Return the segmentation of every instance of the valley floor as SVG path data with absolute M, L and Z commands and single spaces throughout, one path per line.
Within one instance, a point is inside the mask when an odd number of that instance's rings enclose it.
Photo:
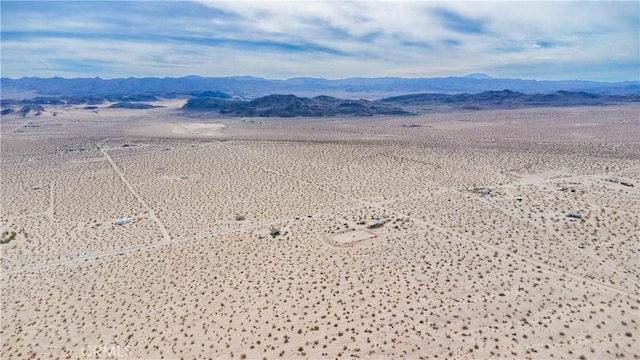
M 49 107 L 40 117 L 3 116 L 1 126 L 1 223 L 3 235 L 1 266 L 1 358 L 225 358 L 397 358 L 420 359 L 474 358 L 594 359 L 640 357 L 640 269 L 637 264 L 640 247 L 640 122 L 638 105 L 463 112 L 404 117 L 341 118 L 271 118 L 197 119 L 180 116 L 178 101 L 161 108 L 142 110 Z M 125 216 L 132 221 L 120 227 L 113 222 Z M 480 188 L 490 188 L 490 195 L 477 194 Z M 567 216 L 570 211 L 579 211 L 581 219 Z

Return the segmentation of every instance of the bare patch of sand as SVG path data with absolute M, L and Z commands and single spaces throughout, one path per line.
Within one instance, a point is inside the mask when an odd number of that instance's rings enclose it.
M 359 231 L 347 231 L 337 235 L 333 236 L 333 241 L 338 244 L 346 244 L 358 242 L 376 237 L 373 233 L 366 231 L 361 230 Z
M 184 124 L 177 124 L 173 129 L 173 133 L 185 135 L 208 136 L 219 136 L 221 129 L 225 128 L 225 125 L 221 124 L 214 124 L 192 123 L 186 123 Z
M 192 138 L 203 137 L 207 138 L 216 137 L 220 137 L 225 126 L 224 124 L 189 123 L 151 123 L 131 128 L 127 130 L 128 134 L 149 137 L 165 137 Z

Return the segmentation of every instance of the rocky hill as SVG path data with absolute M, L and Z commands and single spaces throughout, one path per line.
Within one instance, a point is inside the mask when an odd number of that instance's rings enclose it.
M 234 100 L 225 100 L 217 98 L 196 98 L 188 100 L 182 109 L 187 112 L 211 112 L 229 116 L 258 117 L 318 117 L 341 116 L 363 116 L 386 115 L 410 115 L 410 113 L 400 108 L 375 101 L 361 100 L 347 100 L 326 96 L 318 96 L 313 98 L 299 97 L 292 95 L 270 95 L 250 101 Z
M 635 94 L 623 95 L 610 95 L 581 92 L 558 91 L 550 94 L 526 94 L 509 90 L 490 91 L 474 94 L 416 94 L 392 97 L 381 99 L 381 103 L 402 108 L 408 111 L 417 112 L 445 110 L 475 110 L 498 109 L 507 109 L 533 107 L 584 106 L 600 106 L 636 102 L 640 102 L 640 95 Z
M 378 101 L 358 100 L 347 100 L 326 96 L 319 96 L 312 98 L 299 97 L 292 95 L 271 95 L 248 101 L 213 98 L 194 98 L 189 100 L 183 108 L 184 112 L 208 112 L 227 116 L 286 117 L 303 116 L 307 117 L 330 116 L 404 115 L 446 111 L 504 109 L 510 109 L 531 107 L 586 106 L 600 106 L 636 102 L 640 102 L 640 95 L 603 95 L 580 92 L 559 91 L 551 94 L 525 94 L 508 90 L 491 91 L 474 94 L 416 94 L 385 98 Z

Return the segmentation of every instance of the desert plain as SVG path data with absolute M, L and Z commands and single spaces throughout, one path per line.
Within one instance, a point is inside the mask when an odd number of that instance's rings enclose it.
M 210 118 L 205 114 L 186 116 L 178 110 L 183 101 L 159 101 L 163 107 L 145 110 L 48 106 L 40 116 L 3 115 L 0 128 L 1 212 L 1 359 L 72 359 L 103 358 L 158 359 L 323 359 L 352 358 L 375 359 L 636 359 L 640 357 L 640 270 L 638 263 L 640 248 L 640 105 L 453 112 L 402 117 L 330 118 Z M 131 220 L 122 226 L 113 222 L 122 216 Z M 578 211 L 581 218 L 568 217 L 570 211 Z

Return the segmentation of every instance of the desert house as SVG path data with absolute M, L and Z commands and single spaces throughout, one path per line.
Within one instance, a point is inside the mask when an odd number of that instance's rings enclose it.
M 581 218 L 581 214 L 577 211 L 573 210 L 568 213 L 569 218 L 570 217 L 579 219 Z
M 380 220 L 373 220 L 368 227 L 372 229 L 377 228 L 379 228 L 383 226 L 384 225 L 384 221 Z
M 120 217 L 116 219 L 114 223 L 121 226 L 126 224 L 132 221 L 130 217 Z

